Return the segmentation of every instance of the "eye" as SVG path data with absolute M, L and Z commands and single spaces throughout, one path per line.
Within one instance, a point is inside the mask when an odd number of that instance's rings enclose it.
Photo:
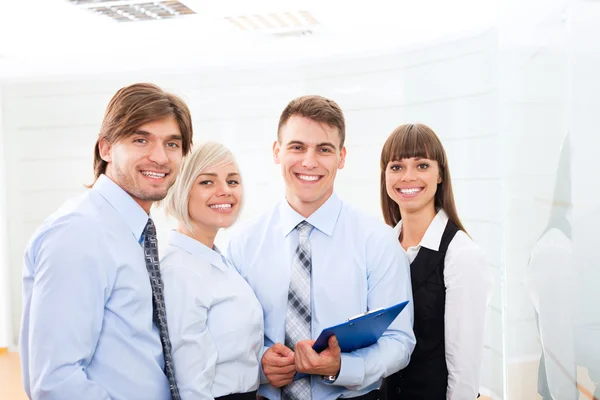
M 180 148 L 179 143 L 173 142 L 169 142 L 168 144 L 167 142 L 167 147 L 174 148 Z
M 393 164 L 390 166 L 390 170 L 394 171 L 395 172 L 400 171 L 402 167 L 398 164 Z
M 302 146 L 298 145 L 293 145 L 292 147 L 291 145 L 291 150 L 298 151 L 302 150 Z
M 136 138 L 135 140 L 134 138 L 134 143 L 144 144 L 148 142 L 147 139 L 143 138 Z
M 321 148 L 320 147 L 319 151 L 325 153 L 330 153 L 333 151 L 329 148 L 325 147 Z
M 204 181 L 200 181 L 199 184 L 202 185 L 209 185 L 213 183 L 212 181 L 208 180 L 202 180 Z
M 417 168 L 420 169 L 424 170 L 428 168 L 429 168 L 429 164 L 425 163 L 420 163 L 422 164 L 419 164 Z
M 229 180 L 228 179 L 227 184 L 230 185 L 234 186 L 239 185 L 240 182 L 236 180 Z

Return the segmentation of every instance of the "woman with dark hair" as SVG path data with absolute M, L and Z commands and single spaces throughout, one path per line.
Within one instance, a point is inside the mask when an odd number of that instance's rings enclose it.
M 434 400 L 451 399 L 475 399 L 478 394 L 484 335 L 485 312 L 492 293 L 492 280 L 485 254 L 469 237 L 459 219 L 455 205 L 446 153 L 438 137 L 429 127 L 419 124 L 407 124 L 395 129 L 385 143 L 381 155 L 381 206 L 386 223 L 396 229 L 400 244 L 407 254 L 410 262 L 415 315 L 414 330 L 417 340 L 417 345 L 406 368 L 390 376 L 386 382 L 386 395 L 388 399 Z

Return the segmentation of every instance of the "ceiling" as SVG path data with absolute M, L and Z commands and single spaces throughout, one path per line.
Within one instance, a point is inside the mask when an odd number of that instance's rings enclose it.
M 119 22 L 74 5 L 66 0 L 0 0 L 0 80 L 59 75 L 187 68 L 272 62 L 330 57 L 331 55 L 380 51 L 432 40 L 451 34 L 493 25 L 496 15 L 495 0 L 418 0 L 371 0 L 364 2 L 345 0 L 250 0 L 179 0 L 197 14 L 156 21 Z M 305 12 L 315 20 L 306 26 L 272 29 L 266 28 L 242 30 L 236 20 L 288 12 Z

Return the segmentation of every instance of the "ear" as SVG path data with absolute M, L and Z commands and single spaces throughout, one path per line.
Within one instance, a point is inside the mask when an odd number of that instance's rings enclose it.
M 345 165 L 346 149 L 347 148 L 343 147 L 340 152 L 340 160 L 338 165 L 338 169 L 343 169 Z
M 441 174 L 440 175 L 438 178 L 437 184 L 441 184 L 443 181 Z
M 109 141 L 104 138 L 100 138 L 102 139 L 99 139 L 99 153 L 101 158 L 106 162 L 111 162 L 112 154 L 112 147 Z
M 279 155 L 280 150 L 280 146 L 278 141 L 274 141 L 273 146 L 273 159 L 275 163 L 276 164 L 280 164 Z

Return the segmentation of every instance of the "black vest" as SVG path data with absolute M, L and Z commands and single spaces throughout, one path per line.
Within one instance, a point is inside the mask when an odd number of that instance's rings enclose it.
M 416 338 L 416 346 L 408 366 L 404 369 L 388 377 L 384 384 L 385 399 L 390 400 L 446 400 L 448 374 L 445 357 L 444 322 L 445 304 L 444 260 L 446 252 L 450 243 L 459 229 L 454 223 L 448 221 L 441 239 L 439 250 L 435 251 L 421 247 L 417 256 L 411 264 L 411 278 L 413 294 L 414 318 L 414 330 Z

